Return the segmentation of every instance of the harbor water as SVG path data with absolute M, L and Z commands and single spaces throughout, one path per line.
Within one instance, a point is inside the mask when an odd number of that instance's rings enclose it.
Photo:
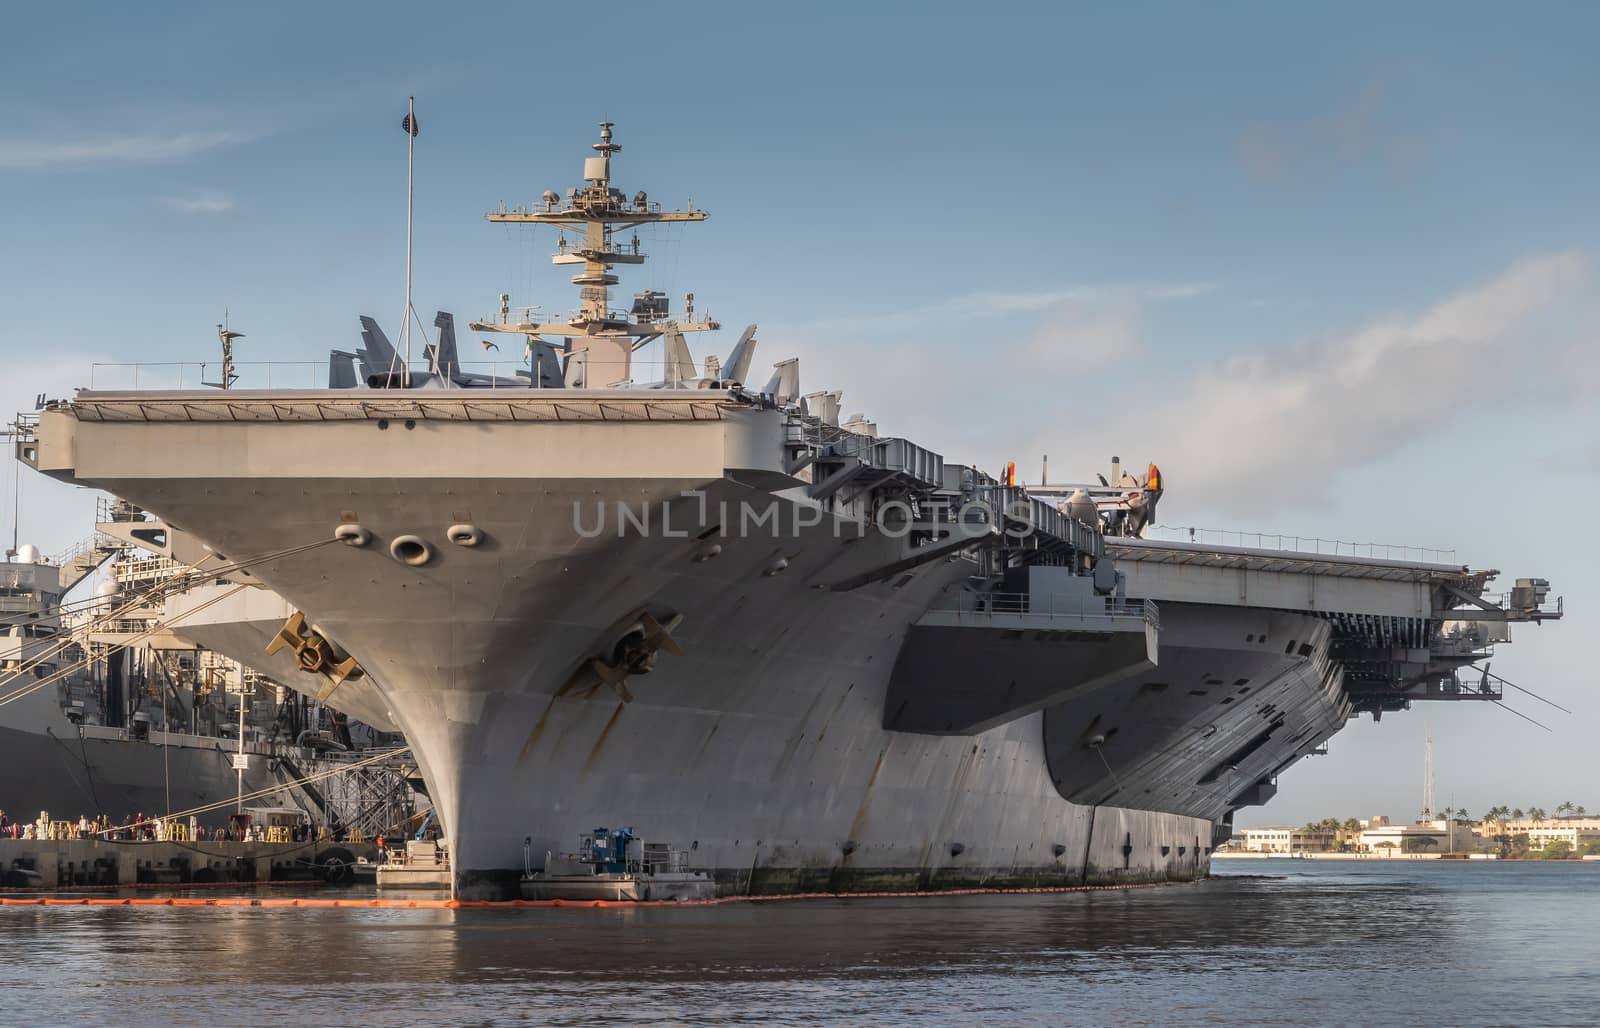
M 1600 862 L 1333 862 L 1268 860 L 1217 864 L 1219 877 L 1198 884 L 1072 894 L 789 901 L 700 907 L 621 909 L 328 909 L 137 907 L 0 907 L 0 1005 L 10 1023 L 344 1024 L 366 1022 L 464 1024 L 716 1023 L 984 1024 L 1579 1024 L 1600 1014 Z

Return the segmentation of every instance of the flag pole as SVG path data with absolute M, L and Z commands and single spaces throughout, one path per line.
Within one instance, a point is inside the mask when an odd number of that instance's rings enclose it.
M 407 219 L 405 309 L 403 317 L 403 339 L 405 359 L 404 381 L 409 382 L 409 371 L 411 363 L 410 328 L 412 305 L 412 263 L 414 142 L 417 134 L 414 100 L 414 96 L 408 98 L 408 116 L 406 125 L 408 138 Z

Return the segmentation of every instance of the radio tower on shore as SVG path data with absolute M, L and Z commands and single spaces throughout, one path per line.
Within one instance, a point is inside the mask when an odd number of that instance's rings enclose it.
M 1425 822 L 1434 820 L 1434 779 L 1432 763 L 1432 752 L 1431 723 L 1427 724 L 1425 742 L 1425 758 L 1423 803 L 1421 820 Z

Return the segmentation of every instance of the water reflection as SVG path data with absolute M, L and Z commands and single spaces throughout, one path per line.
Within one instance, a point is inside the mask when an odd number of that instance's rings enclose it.
M 393 1009 L 405 1021 L 592 1023 L 595 1017 L 656 1022 L 937 1024 L 978 1020 L 1007 1024 L 1228 1022 L 1507 1023 L 1590 1021 L 1600 1000 L 1594 915 L 1600 914 L 1600 866 L 1341 866 L 1261 861 L 1247 870 L 1285 873 L 1281 880 L 1223 879 L 1190 886 L 1083 894 L 798 902 L 645 910 L 426 910 L 165 908 L 7 908 L 0 911 L 0 999 L 8 1011 L 49 1010 L 54 1020 L 154 1023 L 186 1019 L 222 1024 L 343 1023 Z

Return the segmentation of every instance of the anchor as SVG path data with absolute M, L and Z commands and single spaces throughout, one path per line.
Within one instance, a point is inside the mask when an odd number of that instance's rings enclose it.
M 631 626 L 613 645 L 608 655 L 591 657 L 584 660 L 555 695 L 560 696 L 571 694 L 593 677 L 583 698 L 589 698 L 603 685 L 610 687 L 626 703 L 632 702 L 633 696 L 625 683 L 630 676 L 650 673 L 661 650 L 681 657 L 684 651 L 671 634 L 683 621 L 683 614 L 674 614 L 662 622 L 643 609 L 629 619 Z
M 300 671 L 323 675 L 328 681 L 328 685 L 318 693 L 318 701 L 325 701 L 340 684 L 349 679 L 362 677 L 364 672 L 354 657 L 342 654 L 335 645 L 314 628 L 307 628 L 304 613 L 298 611 L 291 615 L 267 646 L 265 652 L 272 655 L 286 648 L 293 649 Z

